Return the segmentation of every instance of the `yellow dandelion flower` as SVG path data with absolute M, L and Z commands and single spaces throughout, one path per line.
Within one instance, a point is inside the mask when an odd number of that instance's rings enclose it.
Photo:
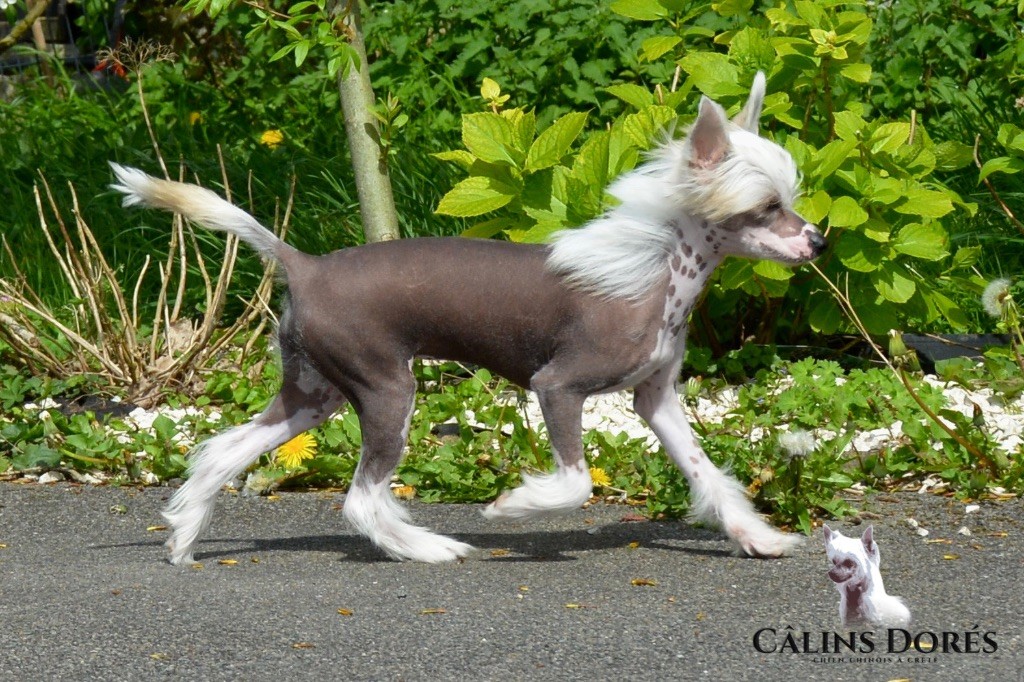
M 272 149 L 277 147 L 283 142 L 284 138 L 282 131 L 274 129 L 264 131 L 260 137 L 260 143 Z
M 196 111 L 190 112 L 188 119 L 190 124 L 191 125 L 195 125 L 202 122 L 203 118 L 201 113 Z
M 594 487 L 606 487 L 611 485 L 611 481 L 609 475 L 601 468 L 597 467 L 593 467 L 589 470 L 592 481 Z
M 313 436 L 307 433 L 303 433 L 284 444 L 279 447 L 276 452 L 276 462 L 285 467 L 291 469 L 298 468 L 304 460 L 313 458 L 316 452 L 316 442 Z

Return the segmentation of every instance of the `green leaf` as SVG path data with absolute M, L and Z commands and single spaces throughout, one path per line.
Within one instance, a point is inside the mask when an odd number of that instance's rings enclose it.
M 880 268 L 871 274 L 872 282 L 877 292 L 885 299 L 894 303 L 904 304 L 912 297 L 916 290 L 916 283 L 905 274 L 905 269 L 891 262 L 887 262 Z
M 296 67 L 301 66 L 308 54 L 311 44 L 309 40 L 304 40 L 295 44 L 295 63 Z
M 894 210 L 899 213 L 930 218 L 940 218 L 953 210 L 953 205 L 949 193 L 941 191 L 927 189 L 919 187 L 912 187 L 907 190 L 904 201 L 894 206 Z
M 588 116 L 586 112 L 571 112 L 558 119 L 537 137 L 531 146 L 527 155 L 525 167 L 529 170 L 534 171 L 556 165 L 567 152 L 569 148 L 581 132 Z
M 828 214 L 829 224 L 832 227 L 853 227 L 858 226 L 866 222 L 869 217 L 868 213 L 862 208 L 857 203 L 854 199 L 848 196 L 842 196 L 835 199 L 832 203 Z
M 841 68 L 839 73 L 848 79 L 858 83 L 864 84 L 869 82 L 872 74 L 872 70 L 870 64 L 857 63 L 845 65 Z
M 880 245 L 853 231 L 847 231 L 842 234 L 835 247 L 835 254 L 843 265 L 852 270 L 866 273 L 875 271 L 879 268 L 883 260 L 883 254 Z
M 660 106 L 650 106 L 634 114 L 627 115 L 623 121 L 623 131 L 635 145 L 641 149 L 649 149 L 658 134 L 665 130 L 666 126 L 677 118 L 675 111 L 671 108 Z
M 760 260 L 754 264 L 753 269 L 754 273 L 764 278 L 777 281 L 787 281 L 792 278 L 794 271 L 774 261 Z
M 1018 127 L 1012 124 L 1007 123 L 1000 126 L 997 136 L 997 141 L 1008 149 L 1013 151 L 1024 152 L 1024 132 Z
M 853 111 L 845 110 L 835 114 L 835 130 L 837 135 L 843 140 L 857 140 L 860 132 L 866 125 L 866 121 L 860 116 Z
M 438 152 L 430 155 L 442 161 L 454 163 L 468 171 L 476 159 L 472 154 L 464 150 L 451 150 L 453 151 Z
M 611 10 L 617 14 L 633 19 L 644 21 L 653 21 L 664 18 L 669 15 L 667 9 L 660 3 L 656 0 L 617 0 L 610 5 Z
M 832 175 L 853 153 L 858 144 L 856 140 L 846 140 L 840 139 L 831 142 L 820 149 L 814 157 L 813 173 L 817 179 L 825 179 Z
M 913 257 L 931 261 L 940 260 L 949 254 L 947 246 L 948 240 L 947 233 L 940 224 L 933 222 L 924 224 L 918 223 L 911 223 L 901 229 L 893 242 L 893 247 L 896 251 Z
M 828 193 L 823 190 L 818 190 L 814 194 L 809 196 L 805 195 L 798 198 L 795 203 L 794 207 L 797 213 L 810 223 L 817 224 L 821 222 L 828 214 L 832 204 L 832 200 Z
M 508 217 L 498 217 L 477 224 L 463 231 L 459 236 L 469 238 L 491 238 L 506 230 L 522 228 L 522 223 L 516 221 Z
M 979 172 L 979 183 L 983 181 L 990 175 L 997 172 L 1009 174 L 1015 174 L 1024 169 L 1024 159 L 1012 157 L 996 157 L 985 162 Z
M 740 287 L 751 279 L 753 274 L 753 262 L 743 259 L 728 259 L 719 269 L 719 284 L 723 289 L 728 290 L 736 289 Z
M 902 146 L 908 143 L 911 127 L 909 123 L 896 122 L 884 124 L 878 127 L 872 135 L 869 141 L 872 153 L 877 153 L 881 152 L 894 153 Z
M 814 331 L 821 334 L 832 334 L 838 331 L 843 321 L 843 311 L 837 302 L 831 296 L 825 296 L 814 306 L 809 315 L 809 324 Z
M 490 177 L 478 176 L 472 176 L 460 182 L 442 198 L 435 213 L 459 217 L 468 217 L 480 215 L 503 207 L 513 199 L 516 193 L 514 188 Z
M 954 270 L 968 268 L 976 264 L 980 258 L 982 251 L 981 246 L 971 246 L 969 247 L 962 247 L 958 248 L 953 257 L 949 270 Z
M 641 109 L 654 104 L 654 97 L 647 89 L 641 86 L 633 84 L 622 84 L 611 86 L 605 89 L 609 93 L 637 109 Z
M 947 171 L 956 170 L 970 165 L 973 161 L 973 147 L 959 142 L 951 141 L 944 141 L 935 145 L 932 150 L 935 156 L 936 169 Z
M 489 112 L 465 114 L 462 120 L 462 138 L 464 146 L 479 159 L 492 163 L 505 163 L 511 165 L 515 165 L 509 151 L 513 138 L 513 130 L 511 122 L 500 115 Z
M 493 100 L 497 98 L 501 95 L 501 89 L 499 83 L 488 77 L 483 77 L 482 84 L 480 90 L 481 97 L 487 100 Z
M 688 53 L 678 64 L 688 74 L 690 79 L 697 88 L 712 99 L 727 98 L 733 96 L 747 95 L 747 90 L 739 84 L 741 80 L 738 67 L 724 54 L 712 52 L 695 52 Z
M 572 171 L 572 177 L 579 180 L 592 192 L 598 195 L 608 183 L 610 133 L 606 131 L 601 131 L 590 136 L 580 149 L 574 161 Z
M 650 62 L 654 62 L 670 51 L 683 40 L 678 36 L 656 36 L 645 40 L 641 45 L 641 49 L 644 59 Z
M 43 445 L 36 443 L 29 443 L 24 446 L 23 452 L 17 454 L 10 459 L 15 469 L 21 470 L 36 467 L 50 467 L 57 466 L 61 460 L 61 456 L 60 452 Z
M 933 290 L 929 294 L 926 299 L 930 305 L 934 306 L 937 310 L 953 327 L 961 330 L 966 329 L 970 326 L 970 322 L 960 307 L 953 301 L 941 293 Z

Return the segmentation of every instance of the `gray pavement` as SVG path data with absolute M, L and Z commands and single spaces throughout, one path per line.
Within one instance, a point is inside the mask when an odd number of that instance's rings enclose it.
M 493 525 L 482 519 L 476 506 L 412 504 L 416 521 L 479 547 L 468 560 L 446 566 L 390 562 L 348 528 L 340 515 L 344 495 L 320 492 L 283 494 L 277 500 L 223 495 L 214 523 L 196 554 L 201 567 L 175 568 L 164 562 L 159 512 L 170 490 L 1 483 L 0 500 L 0 680 L 280 680 L 607 680 L 1024 680 L 1021 627 L 1024 616 L 1024 502 L 982 503 L 980 511 L 966 516 L 962 502 L 929 495 L 877 495 L 864 504 L 881 548 L 886 589 L 907 599 L 915 619 L 907 631 L 932 652 L 890 651 L 884 629 L 860 635 L 857 652 L 821 653 L 823 645 L 850 634 L 839 625 L 836 593 L 828 579 L 820 529 L 792 558 L 774 561 L 735 558 L 720 534 L 681 523 L 637 521 L 629 507 L 598 505 L 566 517 L 521 525 Z M 990 633 L 997 650 L 958 653 L 965 641 L 985 642 L 967 632 Z M 904 520 L 915 517 L 931 534 L 921 539 Z M 841 522 L 833 525 L 852 535 L 864 528 Z M 896 632 L 894 649 L 902 649 L 906 634 Z M 973 531 L 970 537 L 956 533 L 965 524 Z

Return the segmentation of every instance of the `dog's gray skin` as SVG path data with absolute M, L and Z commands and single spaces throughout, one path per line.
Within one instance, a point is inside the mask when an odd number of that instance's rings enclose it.
M 140 204 L 174 211 L 209 227 L 234 233 L 283 267 L 290 302 L 278 329 L 285 385 L 268 409 L 251 422 L 207 440 L 192 454 L 190 479 L 175 494 L 165 514 L 174 529 L 169 544 L 172 564 L 192 562 L 195 541 L 208 523 L 218 490 L 259 456 L 324 421 L 348 400 L 359 416 L 363 437 L 361 458 L 343 509 L 348 520 L 393 558 L 433 562 L 462 558 L 472 547 L 409 524 L 407 513 L 390 492 L 389 481 L 402 456 L 414 407 L 416 383 L 411 368 L 413 357 L 426 356 L 479 364 L 538 394 L 556 464 L 553 475 L 524 476 L 524 485 L 504 494 L 484 511 L 490 518 L 517 518 L 576 509 L 590 497 L 592 486 L 581 443 L 583 401 L 592 394 L 634 387 L 634 406 L 690 480 L 696 516 L 718 525 L 750 556 L 784 555 L 799 539 L 776 531 L 758 517 L 739 483 L 714 467 L 697 444 L 678 401 L 675 386 L 683 358 L 687 316 L 715 267 L 726 255 L 771 258 L 791 265 L 818 257 L 827 245 L 819 232 L 791 210 L 797 171 L 784 150 L 755 134 L 766 82 L 759 73 L 747 105 L 731 123 L 715 103 L 705 99 L 687 139 L 666 144 L 661 158 L 617 183 L 624 204 L 586 228 L 571 231 L 549 246 L 454 238 L 423 238 L 371 244 L 313 257 L 288 246 L 247 214 L 202 188 L 156 179 L 112 163 L 127 205 Z M 643 246 L 607 256 L 592 246 L 598 232 L 619 230 Z M 632 271 L 616 261 L 635 257 L 649 263 Z

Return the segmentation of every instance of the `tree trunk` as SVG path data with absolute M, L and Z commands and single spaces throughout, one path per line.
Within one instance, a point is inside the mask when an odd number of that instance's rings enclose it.
M 375 99 L 370 82 L 361 25 L 358 0 L 349 0 L 344 20 L 349 30 L 350 44 L 358 56 L 359 64 L 350 63 L 347 70 L 339 75 L 339 89 L 359 201 L 364 234 L 367 242 L 382 241 L 399 238 L 400 234 L 386 157 L 380 143 L 378 121 L 372 114 Z
M 14 25 L 12 29 L 8 35 L 0 39 L 0 53 L 4 52 L 16 44 L 23 34 L 31 28 L 39 17 L 46 11 L 48 3 L 42 0 L 30 6 L 26 15 Z

